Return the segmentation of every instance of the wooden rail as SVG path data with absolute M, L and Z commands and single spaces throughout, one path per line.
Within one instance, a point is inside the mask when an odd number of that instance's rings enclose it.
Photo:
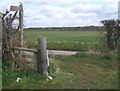
M 15 47 L 11 49 L 17 50 L 24 51 L 37 53 L 37 49 L 33 49 L 25 48 L 18 47 Z

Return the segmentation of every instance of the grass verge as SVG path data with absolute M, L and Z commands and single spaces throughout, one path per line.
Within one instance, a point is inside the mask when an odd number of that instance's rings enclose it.
M 3 89 L 117 89 L 118 87 L 118 68 L 117 53 L 114 53 L 112 52 L 105 55 L 89 54 L 77 53 L 76 55 L 70 56 L 60 56 L 62 55 L 54 56 L 50 56 L 50 63 L 49 72 L 50 74 L 53 78 L 53 80 L 51 80 L 47 81 L 47 78 L 44 76 L 39 74 L 35 71 L 12 71 L 8 69 L 3 69 Z M 18 83 L 16 83 L 17 76 L 18 78 L 19 76 L 22 80 Z

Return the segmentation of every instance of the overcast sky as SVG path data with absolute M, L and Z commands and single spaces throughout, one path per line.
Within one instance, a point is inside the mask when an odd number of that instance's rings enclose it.
M 98 26 L 102 24 L 98 23 L 102 20 L 109 19 L 117 19 L 118 17 L 118 1 L 120 0 L 0 0 L 0 12 L 5 12 L 6 8 L 7 9 L 9 10 L 9 6 L 12 5 L 19 5 L 20 2 L 22 2 L 24 7 L 24 23 L 25 27 L 61 27 L 86 26 L 94 25 Z

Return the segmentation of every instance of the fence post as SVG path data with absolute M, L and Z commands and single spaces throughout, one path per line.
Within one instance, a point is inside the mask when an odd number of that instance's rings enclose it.
M 19 12 L 19 23 L 20 35 L 20 47 L 23 47 L 24 43 L 23 45 L 24 41 L 23 43 L 23 6 L 24 5 L 20 4 L 21 10 Z
M 120 0 L 118 3 L 118 20 L 120 20 Z
M 46 37 L 39 37 L 38 40 L 38 46 L 37 59 L 37 68 L 39 73 L 43 74 L 48 75 L 48 61 L 47 56 L 46 43 Z
M 2 18 L 0 16 L 0 90 L 2 90 Z
M 0 16 L 0 61 L 2 61 L 2 18 Z

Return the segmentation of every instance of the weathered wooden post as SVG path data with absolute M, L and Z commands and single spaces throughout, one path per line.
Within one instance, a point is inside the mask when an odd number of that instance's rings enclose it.
M 47 55 L 46 42 L 46 37 L 39 37 L 38 40 L 38 46 L 37 59 L 37 68 L 39 73 L 43 74 L 48 75 L 48 62 Z
M 0 90 L 2 90 L 2 18 L 0 16 Z
M 2 59 L 2 17 L 0 17 L 0 62 Z
M 118 3 L 118 20 L 120 20 L 120 0 Z
M 19 37 L 20 42 L 19 46 L 22 47 L 23 47 L 23 42 L 24 44 L 23 39 L 23 7 L 22 3 L 18 6 L 11 6 L 10 9 L 12 11 L 19 11 L 19 26 L 20 38 Z
M 120 38 L 118 38 L 118 64 L 120 64 L 120 60 L 119 62 L 120 58 Z M 118 19 L 120 22 L 120 0 L 118 3 Z M 119 31 L 120 27 L 120 25 L 119 23 L 118 33 L 120 33 L 120 29 Z M 120 66 L 119 65 L 119 67 L 120 67 Z
M 19 7 L 22 9 L 19 11 L 19 24 L 20 36 L 20 47 L 23 47 L 24 44 L 22 43 L 24 43 L 23 38 L 23 7 L 22 2 Z

